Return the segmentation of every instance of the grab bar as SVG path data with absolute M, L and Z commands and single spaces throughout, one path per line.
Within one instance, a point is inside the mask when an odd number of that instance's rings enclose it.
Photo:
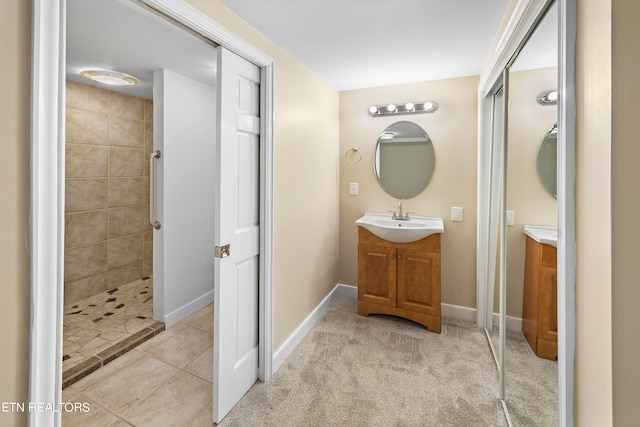
M 154 207 L 154 178 L 155 174 L 154 165 L 154 160 L 161 157 L 161 150 L 157 150 L 152 152 L 149 156 L 149 199 L 150 197 L 149 206 L 149 223 L 153 228 L 157 230 L 161 228 L 161 223 L 155 220 Z

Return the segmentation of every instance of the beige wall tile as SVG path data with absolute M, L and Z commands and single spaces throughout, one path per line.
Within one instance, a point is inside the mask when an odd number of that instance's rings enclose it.
M 144 122 L 140 120 L 132 120 L 127 118 L 115 117 L 110 117 L 109 122 L 109 145 L 116 146 L 121 146 L 143 148 L 144 146 Z
M 108 263 L 108 246 L 106 241 L 96 243 L 65 250 L 64 271 L 65 282 L 70 282 L 96 275 L 107 271 Z
M 109 147 L 109 160 L 108 169 L 110 177 L 120 177 L 143 176 L 143 150 L 141 149 L 116 147 Z
M 145 196 L 145 204 L 143 205 L 142 216 L 142 230 L 146 232 L 150 232 L 154 230 L 153 229 L 150 224 L 149 221 L 149 207 L 148 200 L 149 202 L 148 196 Z M 148 193 L 148 189 L 147 188 L 146 193 Z
M 106 178 L 98 178 L 90 179 L 67 179 L 65 187 L 65 212 L 74 212 L 96 210 L 107 208 L 108 187 Z
M 65 286 L 67 302 L 80 299 L 111 288 L 152 274 L 152 238 L 151 229 L 144 215 L 148 215 L 148 203 L 143 186 L 149 183 L 142 178 L 149 173 L 146 160 L 145 133 L 152 139 L 153 101 L 129 96 L 74 82 L 67 82 L 66 137 L 66 185 L 65 248 L 78 250 L 65 255 L 65 268 L 68 274 Z M 98 267 L 86 258 L 94 259 L 99 248 L 103 264 Z M 129 236 L 135 236 L 129 241 L 121 239 L 110 245 L 109 239 L 120 239 Z M 146 237 L 141 233 L 145 230 L 149 233 Z M 94 243 L 102 243 L 97 248 Z
M 150 196 L 149 177 L 145 175 L 142 179 L 142 195 L 143 199 L 142 201 L 143 205 L 148 206 L 150 201 Z
M 71 108 L 100 113 L 107 114 L 109 110 L 109 91 L 83 84 L 71 81 L 66 81 L 66 107 Z
M 144 204 L 143 203 L 143 182 L 142 178 L 109 178 L 109 206 L 110 208 Z
M 75 281 L 67 282 L 64 285 L 64 305 L 67 305 L 75 303 L 83 299 L 109 290 L 107 281 L 108 277 L 108 273 L 100 273 L 100 274 Z
M 67 143 L 71 143 L 95 145 L 107 145 L 108 141 L 108 115 L 67 108 L 66 113 L 66 123 L 65 134 Z
M 110 268 L 108 274 L 108 281 L 107 285 L 108 289 L 112 289 L 119 286 L 129 283 L 142 278 L 143 276 L 143 262 L 139 262 L 118 268 Z
M 106 146 L 80 145 L 67 143 L 65 147 L 65 174 L 67 178 L 107 177 L 108 155 L 107 157 L 108 149 Z
M 143 238 L 142 234 L 136 234 L 136 235 L 115 239 L 108 240 L 108 265 L 110 269 L 124 266 L 138 262 L 143 261 Z
M 110 115 L 113 116 L 122 117 L 135 120 L 144 120 L 144 105 L 145 99 L 115 92 L 110 92 Z
M 153 121 L 153 100 L 146 100 L 145 98 L 144 103 L 144 121 L 152 123 Z
M 65 214 L 65 248 L 70 248 L 100 241 L 107 239 L 108 221 L 107 210 L 93 211 L 78 213 Z
M 153 122 L 145 122 L 145 130 L 144 137 L 145 147 L 149 150 L 149 154 L 153 149 Z
M 109 239 L 118 238 L 142 232 L 142 218 L 143 206 L 128 206 L 130 207 L 114 208 L 108 210 L 108 221 L 109 227 L 108 235 Z
M 143 256 L 143 277 L 149 276 L 153 275 L 153 231 L 148 231 L 143 234 L 143 245 L 144 249 Z

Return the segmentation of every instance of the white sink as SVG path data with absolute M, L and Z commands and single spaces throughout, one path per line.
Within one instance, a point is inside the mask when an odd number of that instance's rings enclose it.
M 524 227 L 524 233 L 528 236 L 532 238 L 536 241 L 543 244 L 547 244 L 557 248 L 557 227 L 556 227 L 526 225 Z
M 365 215 L 356 221 L 356 225 L 363 227 L 382 239 L 393 242 L 402 243 L 407 243 L 417 241 L 435 233 L 444 233 L 444 227 L 443 219 L 439 218 L 415 216 L 411 216 L 409 220 L 395 220 L 391 218 L 391 214 L 365 213 Z

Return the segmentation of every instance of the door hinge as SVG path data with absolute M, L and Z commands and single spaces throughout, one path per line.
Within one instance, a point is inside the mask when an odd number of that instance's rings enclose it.
M 229 256 L 230 254 L 230 244 L 225 244 L 227 245 L 220 246 L 216 246 L 215 249 L 215 257 L 218 258 L 224 258 Z

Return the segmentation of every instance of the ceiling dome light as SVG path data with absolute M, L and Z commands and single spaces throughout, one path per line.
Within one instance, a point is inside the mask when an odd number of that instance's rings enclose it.
M 396 106 L 394 104 L 390 104 L 387 106 L 387 110 L 390 112 L 394 112 L 396 110 Z
M 129 75 L 115 71 L 97 70 L 84 70 L 80 72 L 81 76 L 89 80 L 106 85 L 117 86 L 136 86 L 139 84 L 139 80 Z
M 377 107 L 372 105 L 369 109 L 369 113 L 372 115 L 374 115 L 378 113 L 379 111 Z
M 550 91 L 545 91 L 540 93 L 536 98 L 536 100 L 539 104 L 544 105 L 556 105 L 558 101 L 558 94 L 557 90 L 548 90 Z

